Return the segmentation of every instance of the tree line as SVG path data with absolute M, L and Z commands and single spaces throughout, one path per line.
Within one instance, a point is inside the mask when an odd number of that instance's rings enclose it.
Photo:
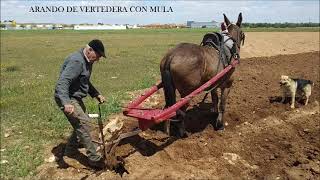
M 320 24 L 318 23 L 310 23 L 312 22 L 306 23 L 291 23 L 285 22 L 287 23 L 242 23 L 242 25 L 243 27 L 254 28 L 266 27 L 281 28 L 286 28 L 303 27 L 319 27 Z

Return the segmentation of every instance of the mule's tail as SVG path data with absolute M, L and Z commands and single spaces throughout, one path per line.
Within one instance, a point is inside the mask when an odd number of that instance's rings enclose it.
M 164 69 L 161 74 L 161 76 L 163 84 L 165 99 L 166 103 L 165 107 L 168 107 L 174 105 L 176 102 L 176 97 L 175 88 L 173 82 L 173 81 L 170 70 L 170 60 L 166 60 L 169 61 L 165 65 Z

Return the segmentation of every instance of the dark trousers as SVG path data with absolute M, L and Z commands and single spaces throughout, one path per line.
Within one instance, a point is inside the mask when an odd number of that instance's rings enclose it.
M 86 109 L 84 104 L 81 100 L 71 98 L 71 103 L 74 107 L 74 112 L 71 114 L 66 114 L 65 112 L 65 115 L 72 126 L 74 130 L 70 137 L 66 147 L 66 151 L 65 152 L 69 151 L 76 150 L 79 144 L 78 145 L 78 140 L 79 138 L 81 144 L 86 148 L 89 160 L 94 161 L 98 161 L 102 158 L 101 157 L 96 151 L 96 146 L 92 141 L 90 134 L 90 125 L 88 124 L 90 120 L 89 116 L 85 113 Z

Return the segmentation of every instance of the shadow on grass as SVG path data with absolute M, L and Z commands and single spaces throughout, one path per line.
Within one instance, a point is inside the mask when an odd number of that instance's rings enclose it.
M 74 164 L 70 164 L 66 163 L 63 157 L 64 157 L 64 152 L 66 145 L 66 143 L 60 143 L 60 144 L 53 148 L 51 151 L 54 155 L 55 156 L 57 157 L 58 161 L 57 160 L 58 168 L 65 169 L 67 169 L 69 167 L 74 167 L 76 168 Z M 89 167 L 88 159 L 87 156 L 86 156 L 80 152 L 78 152 L 71 156 L 65 156 L 65 157 L 76 160 L 78 162 L 82 165 L 86 167 Z

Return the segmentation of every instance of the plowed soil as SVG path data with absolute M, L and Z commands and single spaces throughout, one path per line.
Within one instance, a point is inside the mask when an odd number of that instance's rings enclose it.
M 164 179 L 320 179 L 320 128 L 319 103 L 320 99 L 319 64 L 319 51 L 312 52 L 264 57 L 243 58 L 233 76 L 235 80 L 228 99 L 225 117 L 225 131 L 215 131 L 210 123 L 217 116 L 209 110 L 212 105 L 209 97 L 202 103 L 203 93 L 192 101 L 187 112 L 186 123 L 187 137 L 181 139 L 170 137 L 158 130 L 148 130 L 141 133 L 137 136 L 126 139 L 118 146 L 116 154 L 124 159 L 126 172 L 118 173 L 111 171 L 94 172 L 85 167 L 81 168 L 62 166 L 60 161 L 42 164 L 38 169 L 37 178 L 42 179 Z M 296 102 L 296 109 L 291 109 L 288 101 L 281 103 L 279 81 L 281 75 L 287 75 L 297 78 L 311 79 L 314 83 L 310 103 L 305 107 L 302 101 Z M 163 107 L 165 101 L 161 92 L 149 100 L 148 104 L 153 107 Z M 125 120 L 125 130 L 129 130 L 136 125 L 136 120 L 118 115 Z M 48 151 L 57 154 L 62 150 L 63 144 L 53 148 L 49 147 Z M 133 98 L 141 92 L 133 92 Z

